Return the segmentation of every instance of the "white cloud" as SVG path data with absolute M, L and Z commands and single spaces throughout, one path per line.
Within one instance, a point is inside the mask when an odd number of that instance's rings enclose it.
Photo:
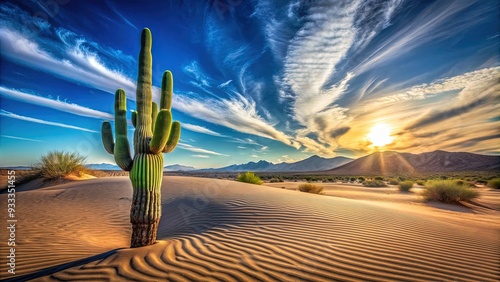
M 229 137 L 227 136 L 211 130 L 205 127 L 200 126 L 187 123 L 182 123 L 182 127 L 188 130 L 196 132 L 214 136 L 221 137 Z
M 460 90 L 459 99 L 464 100 L 469 100 L 472 98 L 477 98 L 478 93 L 477 89 L 482 87 L 491 81 L 498 80 L 500 76 L 500 67 L 493 67 L 491 68 L 486 68 L 469 72 L 450 78 L 440 79 L 429 84 L 420 84 L 398 92 L 376 99 L 375 102 L 388 103 L 412 100 L 419 100 L 434 96 L 434 95 L 445 92 Z M 368 104 L 375 101 L 367 101 Z
M 33 139 L 20 137 L 14 136 L 4 135 L 0 135 L 2 137 L 12 139 L 27 141 L 36 142 L 43 142 L 40 140 Z
M 206 158 L 204 159 L 210 158 L 210 156 L 197 154 L 198 155 L 190 155 L 191 157 L 200 158 Z
M 95 133 L 99 133 L 96 131 L 80 127 L 74 126 L 56 122 L 47 121 L 30 117 L 19 115 L 4 110 L 0 110 L 0 115 L 7 117 L 25 121 L 54 126 L 72 129 L 89 132 Z
M 223 88 L 228 85 L 233 81 L 231 80 L 229 80 L 225 82 L 220 84 L 219 86 L 218 84 L 218 88 Z
M 127 92 L 127 96 L 131 98 L 135 96 L 135 83 L 120 72 L 108 69 L 100 60 L 97 54 L 91 53 L 84 49 L 80 49 L 79 46 L 74 46 L 65 50 L 64 59 L 57 59 L 51 54 L 41 49 L 39 45 L 17 31 L 5 27 L 0 28 L 0 46 L 2 50 L 2 54 L 15 62 L 59 76 L 74 82 L 78 82 L 93 88 L 108 92 L 113 93 L 119 88 L 123 88 Z
M 455 33 L 462 32 L 464 29 L 477 23 L 482 18 L 477 16 L 474 18 L 465 18 L 458 22 L 454 20 L 452 26 L 450 19 L 454 17 L 476 3 L 477 0 L 472 1 L 456 1 L 444 2 L 438 1 L 430 5 L 408 24 L 401 28 L 390 37 L 382 42 L 368 58 L 360 63 L 353 71 L 357 75 L 374 68 L 382 64 L 387 63 L 409 52 L 415 48 L 433 40 L 438 40 L 441 38 L 448 38 Z
M 44 107 L 46 107 L 73 114 L 81 116 L 103 119 L 108 119 L 113 120 L 114 116 L 111 114 L 84 107 L 77 104 L 64 102 L 43 97 L 13 89 L 0 86 L 0 95 L 5 97 L 11 99 Z
M 276 129 L 265 121 L 257 112 L 254 101 L 244 97 L 242 95 L 238 95 L 229 99 L 219 99 L 207 98 L 202 101 L 184 96 L 174 95 L 174 107 L 179 110 L 193 117 L 216 124 L 224 126 L 240 132 L 251 134 L 283 142 L 283 143 L 296 148 L 301 146 L 289 136 L 282 132 Z
M 224 154 L 213 151 L 208 150 L 196 147 L 193 146 L 188 144 L 182 143 L 178 143 L 177 147 L 181 149 L 197 153 L 208 154 L 214 155 L 223 156 L 229 157 L 229 155 Z

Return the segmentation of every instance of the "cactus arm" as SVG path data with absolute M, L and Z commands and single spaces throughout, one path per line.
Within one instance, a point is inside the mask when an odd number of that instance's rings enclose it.
M 126 105 L 126 95 L 124 89 L 117 89 L 115 96 L 115 123 L 116 143 L 114 147 L 114 155 L 117 165 L 121 167 L 124 171 L 129 171 L 132 167 L 133 162 L 130 153 L 130 148 L 127 135 Z
M 163 109 L 158 115 L 156 125 L 154 130 L 153 137 L 149 145 L 151 150 L 152 154 L 156 154 L 161 153 L 163 149 L 167 143 L 170 134 L 172 122 L 172 116 L 170 111 Z
M 139 57 L 139 61 L 138 78 L 136 94 L 136 101 L 138 114 L 137 127 L 143 126 L 148 127 L 151 132 L 152 100 L 152 94 L 151 90 L 152 80 L 152 55 L 151 53 L 152 37 L 150 30 L 146 28 L 142 30 L 141 39 L 141 47 Z
M 170 110 L 172 106 L 173 81 L 173 77 L 171 72 L 169 70 L 165 71 L 162 78 L 161 97 L 160 105 L 161 109 L 165 109 Z
M 181 126 L 179 122 L 175 121 L 172 125 L 172 126 L 168 140 L 162 152 L 165 153 L 169 153 L 174 150 L 180 138 L 181 130 Z
M 158 107 L 157 103 L 153 102 L 152 103 L 152 116 L 151 114 L 152 120 L 152 128 L 151 128 L 154 132 L 156 120 L 158 115 Z
M 102 141 L 105 149 L 109 154 L 113 154 L 114 152 L 114 145 L 115 147 L 111 125 L 109 121 L 105 121 L 102 125 L 101 131 Z
M 137 111 L 132 111 L 132 115 L 131 117 L 132 123 L 135 129 L 137 125 Z

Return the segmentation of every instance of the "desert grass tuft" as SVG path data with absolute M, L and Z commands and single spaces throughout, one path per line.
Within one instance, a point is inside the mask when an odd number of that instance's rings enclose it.
M 458 203 L 462 201 L 470 200 L 478 196 L 478 192 L 472 188 L 465 184 L 461 184 L 456 181 L 452 180 L 433 180 L 426 182 L 424 191 L 423 195 L 426 200 L 437 200 L 441 202 L 448 203 Z
M 492 179 L 487 182 L 487 186 L 495 189 L 500 189 L 500 178 L 495 178 L 493 179 Z
M 361 183 L 366 187 L 386 187 L 387 185 L 381 180 L 368 180 Z
M 75 174 L 81 176 L 88 170 L 82 165 L 86 158 L 76 153 L 73 153 L 61 151 L 52 151 L 42 156 L 38 164 L 34 166 L 35 171 L 38 171 L 41 175 L 43 177 L 47 179 L 56 179 L 64 177 L 71 174 Z
M 407 192 L 413 187 L 414 183 L 415 182 L 411 181 L 407 180 L 408 181 L 403 181 L 399 183 L 399 191 L 406 192 Z
M 320 195 L 324 194 L 323 189 L 324 188 L 318 185 L 307 183 L 299 185 L 299 191 L 304 192 L 316 194 L 320 194 Z
M 255 184 L 259 185 L 263 183 L 259 176 L 252 172 L 244 172 L 246 173 L 242 173 L 238 174 L 237 180 L 241 182 Z

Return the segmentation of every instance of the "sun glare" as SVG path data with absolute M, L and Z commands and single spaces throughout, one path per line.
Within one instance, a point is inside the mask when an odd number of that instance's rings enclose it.
M 382 124 L 377 124 L 373 126 L 370 132 L 367 136 L 372 145 L 376 147 L 381 147 L 391 143 L 394 139 L 391 135 L 392 129 L 389 125 L 381 123 Z

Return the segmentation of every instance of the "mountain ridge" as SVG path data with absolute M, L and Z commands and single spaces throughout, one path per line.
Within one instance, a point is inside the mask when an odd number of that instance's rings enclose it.
M 449 152 L 440 150 L 427 152 L 416 154 L 392 151 L 376 152 L 359 158 L 349 163 L 327 171 L 327 173 L 336 174 L 369 175 L 384 175 L 407 174 L 451 172 L 474 171 L 500 171 L 500 156 L 494 156 L 463 152 Z

